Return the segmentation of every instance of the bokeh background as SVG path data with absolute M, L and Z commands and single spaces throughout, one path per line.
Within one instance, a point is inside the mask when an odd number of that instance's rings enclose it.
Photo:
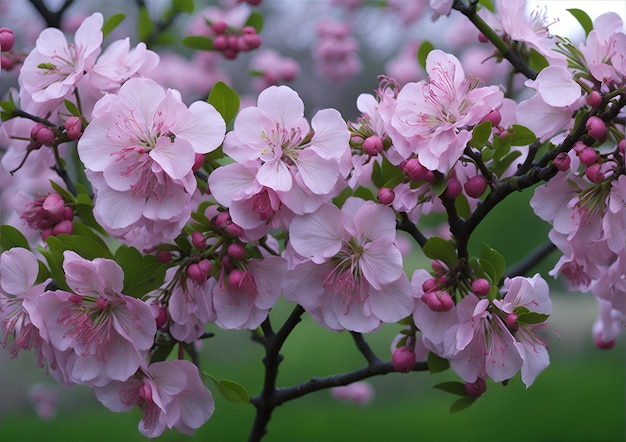
M 624 337 L 610 351 L 595 348 L 590 331 L 598 309 L 589 295 L 567 292 L 560 281 L 552 281 L 554 311 L 549 324 L 554 330 L 550 338 L 551 365 L 527 390 L 517 375 L 507 386 L 489 382 L 487 393 L 466 410 L 452 414 L 448 410 L 457 397 L 433 388 L 434 384 L 457 379 L 453 372 L 394 374 L 370 379 L 376 396 L 365 406 L 337 401 L 325 390 L 283 405 L 274 412 L 266 441 L 625 441 L 626 354 Z M 398 26 L 398 17 L 382 15 L 375 9 L 354 15 L 353 30 L 360 43 L 359 55 L 363 64 L 359 73 L 345 82 L 332 82 L 315 74 L 311 53 L 315 21 L 330 14 L 326 0 L 264 0 L 261 10 L 267 18 L 262 40 L 301 62 L 301 73 L 290 86 L 300 93 L 310 114 L 322 107 L 336 107 L 347 118 L 356 118 L 356 98 L 360 92 L 371 92 L 378 84 L 377 74 L 387 73 L 390 62 L 408 40 L 431 40 L 435 46 L 461 54 L 473 47 L 464 36 L 467 28 L 454 17 L 433 23 L 426 17 L 410 27 Z M 11 361 L 7 352 L 0 351 L 0 441 L 145 441 L 137 431 L 140 411 L 116 415 L 100 405 L 89 389 L 77 387 L 70 391 L 60 387 L 37 366 L 31 355 L 23 354 Z M 348 333 L 324 331 L 305 315 L 283 349 L 284 361 L 280 367 L 279 386 L 289 386 L 313 377 L 353 370 L 366 364 Z M 474 235 L 471 245 L 475 250 L 484 242 L 502 252 L 510 266 L 523 259 L 530 251 L 544 243 L 549 226 L 537 219 L 528 208 L 529 192 L 514 195 L 488 217 Z M 254 396 L 262 385 L 262 348 L 251 340 L 247 331 L 223 332 L 216 328 L 214 338 L 206 340 L 201 351 L 203 369 L 216 377 L 237 380 Z M 215 392 L 216 411 L 212 419 L 192 437 L 168 431 L 157 441 L 245 441 L 254 416 L 254 407 L 230 403 Z M 544 4 L 552 16 L 559 19 L 560 32 L 571 33 L 573 40 L 583 35 L 564 11 L 564 7 L 586 8 L 592 17 L 609 9 L 626 16 L 626 3 L 622 0 L 576 2 L 551 0 L 527 2 L 529 10 Z M 0 25 L 22 30 L 24 47 L 43 26 L 27 0 L 0 0 Z M 133 35 L 134 2 L 118 0 L 77 0 L 67 13 L 78 15 L 100 10 L 107 14 L 123 11 L 130 15 L 115 37 Z M 255 92 L 247 74 L 250 55 L 219 66 L 237 91 L 253 100 Z M 401 327 L 392 324 L 365 338 L 384 359 L 390 358 L 390 343 Z M 412 250 L 406 264 L 408 273 L 428 263 L 418 250 Z M 281 324 L 293 307 L 282 301 L 271 314 L 274 324 Z M 37 411 L 33 396 L 57 398 L 51 408 Z M 15 75 L 3 73 L 0 82 L 1 95 L 15 82 Z M 558 257 L 553 253 L 536 270 L 546 275 Z M 156 16 L 166 1 L 145 1 Z M 196 1 L 196 9 L 202 9 L 209 1 Z

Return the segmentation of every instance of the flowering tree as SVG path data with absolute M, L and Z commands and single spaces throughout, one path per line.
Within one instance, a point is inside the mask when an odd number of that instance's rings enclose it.
M 375 7 L 399 16 L 408 27 L 427 14 L 442 22 L 448 16 L 463 15 L 504 77 L 487 82 L 467 72 L 461 59 L 426 42 L 409 42 L 374 93 L 362 93 L 355 103 L 360 116 L 348 122 L 336 108 L 319 108 L 309 117 L 299 93 L 285 85 L 301 71 L 296 60 L 262 47 L 262 1 L 231 2 L 197 11 L 192 0 L 174 0 L 159 19 L 152 18 L 143 1 L 137 1 L 139 43 L 132 47 L 128 37 L 110 41 L 109 34 L 128 17 L 95 12 L 81 20 L 72 33 L 59 30 L 71 0 L 56 11 L 32 0 L 47 24 L 30 47 L 18 48 L 13 30 L 0 27 L 2 70 L 17 72 L 18 87 L 7 91 L 2 103 L 0 192 L 0 312 L 3 346 L 16 358 L 22 350 L 33 350 L 39 364 L 62 385 L 87 385 L 111 411 L 143 410 L 139 432 L 154 438 L 170 427 L 189 435 L 207 422 L 214 410 L 213 396 L 204 381 L 230 399 L 257 408 L 249 439 L 262 439 L 275 407 L 315 391 L 337 387 L 336 395 L 367 395 L 359 381 L 393 372 L 453 370 L 461 380 L 437 386 L 460 396 L 452 410 L 468 407 L 486 391 L 486 379 L 504 383 L 519 373 L 527 388 L 549 364 L 547 339 L 552 308 L 547 281 L 532 268 L 555 247 L 562 255 L 550 275 L 563 275 L 572 290 L 592 292 L 600 309 L 592 332 L 598 348 L 611 348 L 626 325 L 626 198 L 625 152 L 626 36 L 621 18 L 611 12 L 592 20 L 581 10 L 571 10 L 586 32 L 581 44 L 548 33 L 545 14 L 526 16 L 524 0 L 468 1 L 333 1 L 332 6 L 346 12 Z M 360 369 L 279 388 L 277 379 L 282 347 L 305 314 L 325 329 L 350 332 L 366 363 Z M 476 254 L 469 252 L 471 235 L 495 207 L 516 191 L 534 191 L 530 208 L 551 226 L 548 243 L 514 266 L 487 244 Z M 199 370 L 198 341 L 243 328 L 265 350 L 263 390 L 251 398 L 243 386 Z M 348 22 L 323 20 L 314 28 L 317 40 L 312 56 L 318 74 L 340 83 L 362 68 Z M 261 51 L 249 63 L 258 93 L 245 106 L 217 65 L 251 51 Z M 172 40 L 176 18 L 191 16 L 183 44 L 195 52 L 186 59 L 156 49 Z M 406 231 L 432 263 L 430 268 L 408 269 L 397 232 Z M 375 354 L 365 339 L 384 324 L 398 328 L 389 357 Z M 294 305 L 291 314 L 278 326 L 271 310 L 281 297 Z M 441 213 L 446 225 L 435 234 L 426 233 L 423 218 Z

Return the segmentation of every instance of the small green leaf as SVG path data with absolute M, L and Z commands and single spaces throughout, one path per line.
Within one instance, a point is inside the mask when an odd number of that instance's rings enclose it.
M 396 178 L 404 178 L 404 173 L 396 166 L 392 165 L 384 156 L 381 162 L 374 162 L 373 166 L 372 175 L 372 180 L 377 188 L 382 188 Z
M 455 413 L 463 410 L 467 408 L 473 404 L 476 400 L 476 397 L 468 396 L 461 398 L 454 402 L 451 407 L 450 410 L 451 413 Z
M 25 237 L 19 230 L 12 226 L 8 225 L 2 225 L 0 228 L 0 249 L 4 250 L 8 250 L 14 247 L 19 247 L 31 250 L 27 239 Z
M 492 281 L 496 283 L 501 279 L 504 274 L 505 270 L 505 260 L 503 256 L 498 252 L 494 249 L 490 247 L 486 244 L 483 244 L 479 257 L 482 265 L 484 260 L 493 266 L 494 272 L 492 276 Z
M 45 63 L 41 63 L 37 65 L 37 68 L 42 69 L 49 70 L 53 70 L 57 67 L 55 65 L 49 62 Z
M 39 269 L 37 277 L 35 284 L 39 284 L 42 283 L 48 279 L 52 277 L 50 272 L 48 268 L 46 267 L 45 263 L 40 260 L 38 260 L 38 265 Z
M 257 11 L 253 11 L 249 16 L 244 26 L 250 26 L 254 28 L 256 30 L 257 34 L 261 32 L 263 28 L 264 24 L 264 20 L 262 15 Z
M 426 60 L 429 53 L 434 49 L 434 45 L 430 42 L 428 41 L 424 41 L 420 46 L 417 53 L 417 58 L 420 65 L 423 69 L 426 69 Z
M 544 322 L 548 319 L 550 315 L 546 314 L 542 314 L 534 312 L 528 312 L 530 313 L 525 313 L 518 316 L 518 322 L 524 324 L 540 324 Z
M 536 141 L 537 137 L 532 131 L 524 126 L 513 124 L 512 127 L 512 136 L 511 145 L 516 146 L 526 146 L 531 144 Z
M 64 101 L 65 106 L 72 116 L 81 116 L 80 112 L 75 104 L 70 101 L 66 99 Z
M 189 13 L 189 14 L 193 13 L 194 9 L 194 4 L 193 0 L 174 0 L 173 3 L 173 7 L 177 10 L 183 12 Z
M 153 351 L 150 359 L 150 363 L 165 361 L 170 354 L 174 347 L 175 343 L 169 343 L 167 344 L 161 344 L 156 347 L 156 350 Z
M 483 148 L 488 142 L 492 129 L 492 123 L 488 120 L 481 123 L 475 127 L 472 132 L 472 137 L 470 141 L 470 145 L 475 148 L 479 150 Z
M 250 404 L 249 395 L 246 389 L 240 384 L 234 381 L 226 379 L 219 380 L 213 376 L 205 372 L 204 373 L 215 385 L 224 398 L 233 403 L 246 404 Z
M 455 206 L 458 214 L 461 218 L 466 219 L 471 216 L 471 208 L 465 195 L 461 193 L 455 200 Z
M 511 152 L 503 158 L 495 163 L 491 169 L 496 175 L 500 177 L 509 167 L 516 159 L 522 155 L 522 152 L 516 150 Z
M 453 394 L 461 396 L 468 396 L 468 395 L 465 389 L 465 384 L 457 381 L 450 381 L 449 382 L 445 382 L 432 386 L 434 388 Z
M 581 25 L 587 37 L 593 29 L 593 23 L 591 19 L 585 11 L 575 8 L 566 9 Z
M 0 108 L 6 112 L 10 114 L 14 111 L 15 107 L 15 105 L 12 101 L 8 100 L 0 102 Z
M 213 50 L 213 41 L 206 37 L 198 35 L 191 35 L 186 37 L 182 40 L 182 44 L 192 49 L 209 51 Z
M 434 373 L 441 372 L 447 370 L 450 366 L 449 360 L 441 357 L 432 352 L 429 352 L 427 358 L 428 366 L 430 373 Z
M 371 189 L 361 186 L 354 191 L 354 196 L 365 200 L 369 200 L 376 201 L 376 198 L 371 190 Z
M 431 237 L 426 243 L 423 248 L 423 253 L 429 258 L 435 260 L 439 260 L 446 264 L 450 268 L 454 267 L 457 260 L 456 250 L 452 243 L 440 237 Z
M 106 20 L 102 27 L 103 38 L 110 34 L 126 17 L 127 14 L 119 13 L 113 15 Z M 78 114 L 73 114 L 76 115 Z
M 491 0 L 479 0 L 479 4 L 484 7 L 490 11 L 496 13 L 495 8 Z
M 147 41 L 156 29 L 156 27 L 153 21 L 147 8 L 142 6 L 139 10 L 138 19 L 138 36 L 140 41 Z
M 222 81 L 218 81 L 212 88 L 207 101 L 222 115 L 227 125 L 229 124 L 231 120 L 235 117 L 239 109 L 240 103 L 239 95 L 232 89 Z

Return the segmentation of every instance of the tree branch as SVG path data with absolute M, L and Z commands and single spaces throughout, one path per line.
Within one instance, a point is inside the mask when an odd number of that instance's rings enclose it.
M 39 13 L 46 23 L 47 27 L 61 28 L 61 22 L 64 14 L 67 9 L 73 2 L 73 0 L 66 0 L 62 6 L 56 11 L 51 11 L 44 2 L 43 0 L 30 0 L 30 2 L 33 6 Z
M 517 264 L 506 272 L 502 279 L 504 279 L 527 274 L 535 266 L 550 254 L 556 247 L 552 242 L 547 242 L 540 246 L 529 254 L 523 261 Z M 502 281 L 498 284 L 501 285 Z

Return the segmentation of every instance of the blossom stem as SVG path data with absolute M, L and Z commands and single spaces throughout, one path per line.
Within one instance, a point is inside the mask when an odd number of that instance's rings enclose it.
M 550 254 L 556 247 L 552 242 L 548 241 L 537 248 L 533 251 L 521 262 L 512 268 L 506 271 L 505 276 L 504 274 L 503 279 L 524 275 L 542 260 Z
M 365 340 L 362 334 L 355 332 L 350 332 L 354 340 L 358 350 L 361 352 L 370 366 L 376 365 L 377 363 L 381 361 L 375 354 L 369 345 Z
M 510 62 L 517 72 L 521 73 L 530 79 L 536 79 L 538 73 L 530 68 L 519 56 L 516 52 L 512 50 L 502 38 L 477 14 L 476 6 L 476 2 L 470 2 L 469 6 L 462 1 L 456 0 L 452 7 L 457 10 L 467 17 L 474 25 L 496 48 L 501 54 L 505 58 Z
M 62 6 L 58 10 L 54 12 L 49 9 L 46 5 L 43 0 L 30 0 L 30 2 L 35 8 L 46 22 L 47 27 L 61 28 L 62 17 L 65 11 L 73 2 L 73 0 L 66 0 Z

